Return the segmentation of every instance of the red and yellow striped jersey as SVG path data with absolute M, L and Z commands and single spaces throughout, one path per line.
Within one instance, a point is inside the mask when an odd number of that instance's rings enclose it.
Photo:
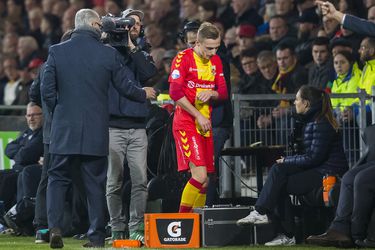
M 185 96 L 192 105 L 207 118 L 211 120 L 211 106 L 209 102 L 204 103 L 196 99 L 197 94 L 201 91 L 208 90 L 215 90 L 221 93 L 227 93 L 221 60 L 216 54 L 210 60 L 202 58 L 196 54 L 192 48 L 189 48 L 177 54 L 172 63 L 171 69 L 171 73 L 169 77 L 170 89 L 174 83 L 175 84 L 181 85 L 176 88 L 183 92 L 180 96 Z M 203 134 L 200 130 L 199 126 L 196 122 L 194 117 L 177 105 L 174 117 L 174 124 L 173 122 L 174 129 L 178 129 L 189 130 L 196 129 L 197 132 L 205 136 L 211 136 L 211 132 L 209 131 Z

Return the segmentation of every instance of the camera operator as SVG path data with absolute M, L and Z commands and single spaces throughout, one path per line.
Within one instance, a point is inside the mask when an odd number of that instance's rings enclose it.
M 107 175 L 107 181 L 106 194 L 112 233 L 112 240 L 125 238 L 128 229 L 129 231 L 129 238 L 144 241 L 143 222 L 143 218 L 146 206 L 147 196 L 147 150 L 148 144 L 146 132 L 146 117 L 148 113 L 148 103 L 137 103 L 125 98 L 121 97 L 115 88 L 111 88 L 109 92 L 110 125 L 109 130 L 110 137 L 109 152 L 109 165 Z M 131 18 L 135 21 L 133 26 L 126 28 L 128 31 L 123 34 L 122 44 L 111 44 L 111 38 L 109 43 L 119 51 L 124 57 L 125 63 L 133 72 L 137 81 L 142 85 L 155 74 L 157 70 L 151 57 L 142 47 L 138 40 L 141 40 L 142 22 L 144 15 L 143 11 L 128 9 L 122 12 L 122 21 L 127 23 L 127 18 Z M 125 216 L 122 211 L 126 211 L 123 207 L 122 194 L 121 190 L 124 182 L 124 160 L 127 159 L 130 175 L 132 185 L 129 212 L 130 216 L 128 225 L 127 226 Z

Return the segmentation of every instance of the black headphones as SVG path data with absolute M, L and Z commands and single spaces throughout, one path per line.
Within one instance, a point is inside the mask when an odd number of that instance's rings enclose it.
M 184 26 L 182 31 L 178 33 L 178 36 L 184 44 L 186 41 L 186 33 L 190 31 L 197 31 L 199 28 L 201 24 L 199 21 L 188 21 Z

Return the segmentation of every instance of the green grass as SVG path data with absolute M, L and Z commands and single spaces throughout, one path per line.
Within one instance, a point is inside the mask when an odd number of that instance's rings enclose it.
M 42 249 L 46 249 L 44 250 L 50 249 L 48 244 L 34 244 L 34 237 L 18 237 L 7 235 L 2 234 L 0 237 L 0 250 L 27 250 Z M 209 250 L 213 250 L 220 249 L 229 250 L 252 249 L 250 248 L 261 249 L 274 250 L 287 249 L 291 250 L 302 249 L 312 249 L 316 250 L 323 249 L 331 249 L 333 250 L 337 248 L 327 248 L 311 246 L 303 245 L 299 245 L 291 247 L 275 247 L 253 246 L 243 246 L 219 247 L 213 248 L 215 247 L 206 248 Z M 64 238 L 64 246 L 63 250 L 84 249 L 81 245 L 86 241 L 75 240 L 70 238 Z M 108 247 L 102 249 L 106 249 L 115 249 L 110 247 L 109 247 Z

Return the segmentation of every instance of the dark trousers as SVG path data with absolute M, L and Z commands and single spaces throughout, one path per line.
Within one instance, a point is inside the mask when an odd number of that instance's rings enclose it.
M 289 195 L 301 195 L 306 194 L 322 186 L 322 179 L 323 175 L 315 169 L 305 170 L 297 166 L 292 166 L 284 164 L 274 164 L 270 170 L 266 181 L 255 205 L 256 210 L 262 214 L 267 213 L 275 224 L 278 233 L 283 233 L 290 237 L 294 235 L 295 228 L 294 221 L 294 217 L 292 205 Z
M 330 228 L 341 232 L 347 235 L 351 235 L 355 239 L 362 239 L 366 237 L 366 233 L 369 221 L 370 221 L 372 211 L 374 207 L 375 179 L 375 160 L 358 166 L 348 171 L 343 177 L 341 183 L 339 200 L 335 218 L 330 227 Z
M 37 191 L 38 183 L 39 183 L 42 169 L 42 166 L 38 164 L 34 164 L 34 165 L 25 166 L 21 172 L 19 173 L 17 181 L 17 203 L 18 203 L 25 197 L 31 198 L 35 197 Z
M 106 207 L 105 190 L 107 167 L 107 157 L 78 155 L 63 155 L 51 154 L 51 164 L 48 173 L 47 204 L 48 225 L 50 229 L 53 228 L 57 228 L 61 229 L 63 226 L 64 204 L 65 203 L 66 193 L 74 178 L 73 174 L 78 168 L 81 178 L 81 183 L 83 183 L 87 197 L 87 202 L 90 225 L 88 232 L 87 232 L 89 240 L 94 243 L 100 245 L 104 245 L 106 219 L 105 217 L 107 208 Z
M 47 172 L 49 168 L 50 162 L 49 148 L 49 144 L 44 144 L 44 157 L 42 170 L 41 177 L 38 187 L 36 195 L 35 206 L 35 215 L 33 223 L 37 230 L 40 229 L 44 228 L 48 228 L 47 216 L 47 212 L 46 207 L 47 207 L 46 200 L 46 196 L 48 181 L 48 177 Z
M 214 155 L 215 162 L 214 163 L 216 172 L 212 175 L 209 177 L 209 181 L 207 189 L 206 204 L 207 206 L 211 206 L 216 203 L 218 202 L 219 196 L 218 189 L 219 167 L 219 159 L 221 155 L 221 152 L 227 139 L 229 138 L 230 134 L 230 128 L 218 127 L 214 127 L 213 130 L 214 153 Z

